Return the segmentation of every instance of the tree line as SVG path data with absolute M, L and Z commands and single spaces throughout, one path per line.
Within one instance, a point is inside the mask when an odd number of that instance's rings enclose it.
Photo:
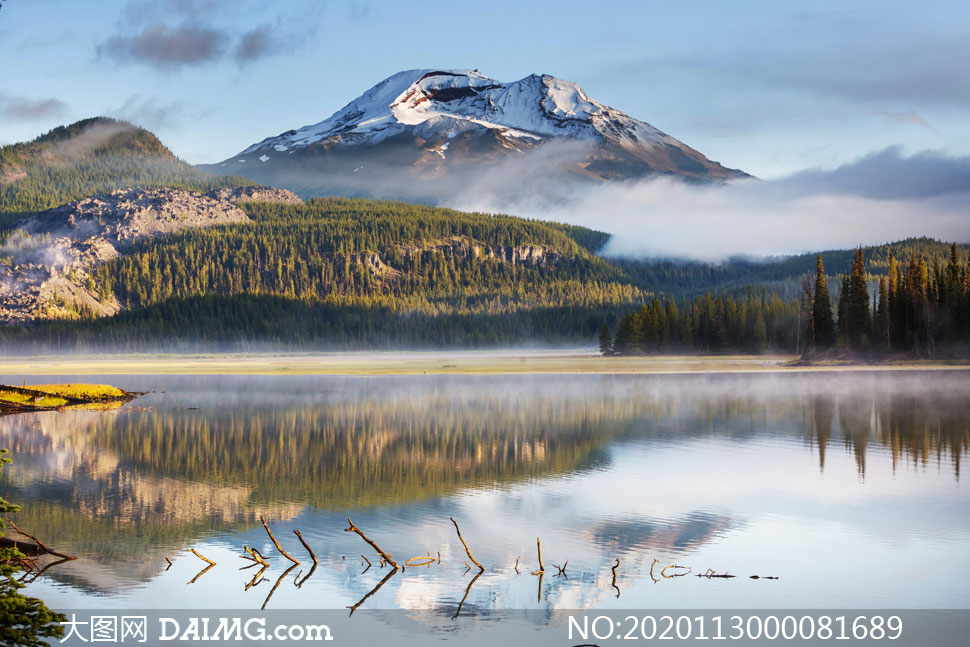
M 798 303 L 784 300 L 779 295 L 763 291 L 750 291 L 746 296 L 737 298 L 730 295 L 713 295 L 709 292 L 692 300 L 679 300 L 669 297 L 655 297 L 635 310 L 625 313 L 620 320 L 614 336 L 608 324 L 601 327 L 599 335 L 600 350 L 605 355 L 684 354 L 707 354 L 791 352 L 799 346 Z
M 875 279 L 867 273 L 865 256 L 861 247 L 856 250 L 850 271 L 841 276 L 839 292 L 834 311 L 821 255 L 817 260 L 815 281 L 803 283 L 802 308 L 810 313 L 810 325 L 806 326 L 805 355 L 818 356 L 846 351 L 859 355 L 910 354 L 917 356 L 934 356 L 965 353 L 970 345 L 970 257 L 964 257 L 954 242 L 947 258 L 936 256 L 930 262 L 920 253 L 902 261 L 889 254 L 886 274 Z
M 622 316 L 614 334 L 607 324 L 601 328 L 599 338 L 601 353 L 621 355 L 672 353 L 732 353 L 791 352 L 814 358 L 846 354 L 857 356 L 876 356 L 891 353 L 924 356 L 966 354 L 970 345 L 970 260 L 954 242 L 946 259 L 936 254 L 930 263 L 923 254 L 911 254 L 906 261 L 899 261 L 891 250 L 886 257 L 885 274 L 877 276 L 868 273 L 863 247 L 853 251 L 851 269 L 838 278 L 837 297 L 834 306 L 821 253 L 817 256 L 814 282 L 805 276 L 798 299 L 783 299 L 776 293 L 749 293 L 745 296 L 706 294 L 693 300 L 676 300 L 670 297 L 657 297 Z

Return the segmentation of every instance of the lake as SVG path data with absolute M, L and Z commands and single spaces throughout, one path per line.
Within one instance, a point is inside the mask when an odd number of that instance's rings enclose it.
M 16 462 L 4 468 L 0 491 L 24 508 L 15 518 L 19 526 L 78 560 L 53 567 L 27 588 L 55 608 L 342 608 L 458 609 L 470 615 L 482 609 L 583 608 L 970 608 L 970 501 L 959 471 L 970 446 L 970 372 L 901 371 L 872 373 L 764 373 L 717 375 L 315 376 L 201 375 L 3 376 L 0 382 L 100 381 L 147 394 L 118 410 L 46 412 L 0 417 L 0 443 Z M 435 563 L 391 573 L 358 535 L 347 531 L 348 518 L 398 562 L 429 554 Z M 274 548 L 259 520 L 263 515 L 285 550 L 303 563 L 293 568 Z M 474 557 L 488 569 L 479 578 L 463 548 L 449 518 L 454 517 Z M 244 546 L 256 547 L 270 562 L 265 571 L 241 559 Z M 313 573 L 296 528 L 320 560 Z M 537 539 L 546 573 L 537 577 Z M 200 575 L 206 565 L 190 548 L 218 564 Z M 736 578 L 696 577 L 710 570 Z

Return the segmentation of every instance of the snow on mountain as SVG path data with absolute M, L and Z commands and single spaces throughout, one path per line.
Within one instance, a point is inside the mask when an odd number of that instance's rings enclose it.
M 529 166 L 532 173 L 536 164 L 545 167 L 559 179 L 567 177 L 595 182 L 638 178 L 656 174 L 673 175 L 693 180 L 725 180 L 746 175 L 742 172 L 728 169 L 654 127 L 590 98 L 578 84 L 546 75 L 532 75 L 511 83 L 496 81 L 475 70 L 403 70 L 380 82 L 326 120 L 262 140 L 227 161 L 209 168 L 291 188 L 306 195 L 344 193 L 382 197 L 407 197 L 417 189 L 437 200 L 486 170 L 516 160 L 515 154 L 543 151 Z M 261 160 L 261 164 L 243 164 L 247 158 Z M 391 182 L 392 189 L 376 181 Z

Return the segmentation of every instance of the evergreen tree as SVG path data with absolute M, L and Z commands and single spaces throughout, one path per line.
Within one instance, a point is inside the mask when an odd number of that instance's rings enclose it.
M 754 314 L 751 339 L 751 351 L 756 354 L 760 354 L 764 353 L 767 345 L 767 331 L 764 318 L 760 309 Z
M 890 326 L 889 303 L 889 282 L 888 277 L 880 277 L 878 293 L 878 300 L 873 328 L 873 340 L 876 347 L 887 352 L 890 348 Z
M 634 313 L 628 313 L 621 318 L 618 326 L 613 347 L 615 354 L 628 355 L 639 352 L 638 341 L 639 335 L 637 330 L 638 326 L 637 320 L 639 317 Z
M 837 324 L 838 342 L 841 347 L 847 347 L 849 334 L 849 321 L 848 310 L 850 285 L 849 280 L 849 275 L 842 275 L 842 279 L 838 299 L 838 320 Z
M 608 356 L 613 354 L 613 341 L 611 332 L 609 328 L 608 324 L 604 323 L 599 334 L 599 348 L 602 355 Z
M 726 321 L 725 305 L 724 300 L 719 298 L 715 302 L 714 325 L 712 345 L 712 352 L 719 355 L 728 354 L 730 341 L 727 328 Z
M 866 347 L 868 343 L 871 326 L 869 296 L 867 288 L 865 262 L 861 245 L 856 251 L 850 276 L 846 310 L 847 318 L 847 338 L 849 349 L 860 350 Z
M 829 350 L 835 345 L 836 339 L 835 325 L 833 319 L 830 297 L 821 254 L 817 255 L 816 275 L 814 289 L 814 296 L 812 304 L 812 322 L 814 343 L 818 351 L 823 352 Z

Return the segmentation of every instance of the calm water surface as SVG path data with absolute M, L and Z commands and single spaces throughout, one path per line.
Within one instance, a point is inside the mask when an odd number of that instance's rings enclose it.
M 148 394 L 120 410 L 56 412 L 0 417 L 0 447 L 9 447 L 15 462 L 3 471 L 1 491 L 24 507 L 17 523 L 78 560 L 54 567 L 28 587 L 54 607 L 342 608 L 355 604 L 388 575 L 359 536 L 346 532 L 347 517 L 398 560 L 440 552 L 440 563 L 394 574 L 363 603 L 366 608 L 455 608 L 467 593 L 463 613 L 485 608 L 832 607 L 970 607 L 970 501 L 959 471 L 970 446 L 970 372 L 852 374 L 764 374 L 705 376 L 418 376 L 375 378 L 307 376 L 3 376 L 0 382 L 102 381 Z M 448 516 L 455 517 L 476 558 L 489 569 L 475 582 Z M 258 519 L 264 514 L 287 551 L 305 561 L 294 569 L 274 551 Z M 238 557 L 246 544 L 274 557 L 261 577 Z M 321 562 L 314 572 L 292 530 L 299 529 Z M 693 568 L 689 576 L 663 579 L 659 571 L 671 563 Z M 204 564 L 186 549 L 194 548 L 219 564 L 194 580 Z M 546 574 L 536 578 L 536 536 L 541 537 Z M 734 579 L 694 578 L 708 569 L 739 575 Z M 566 577 L 555 577 L 552 565 L 567 562 Z M 610 568 L 620 559 L 615 589 Z M 366 573 L 361 552 L 375 563 Z

